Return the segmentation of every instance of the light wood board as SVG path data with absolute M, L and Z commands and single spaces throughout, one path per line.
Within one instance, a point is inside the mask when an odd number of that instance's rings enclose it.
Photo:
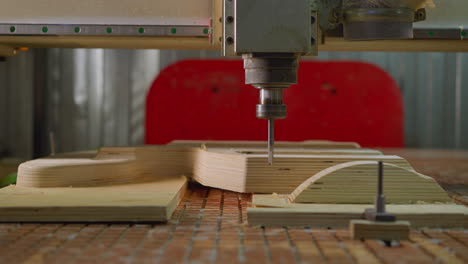
M 350 220 L 350 236 L 354 239 L 375 239 L 392 241 L 393 240 L 405 240 L 409 239 L 410 227 L 410 223 L 407 221 L 383 222 L 379 222 L 364 220 Z
M 100 222 L 165 221 L 169 220 L 181 199 L 186 189 L 187 181 L 186 177 L 177 177 L 144 183 L 120 185 L 101 187 L 73 188 L 33 188 L 16 186 L 12 185 L 0 190 L 0 222 Z
M 61 154 L 47 157 L 22 163 L 19 167 L 17 185 L 25 187 L 78 187 L 101 186 L 154 181 L 155 180 L 172 176 L 177 177 L 191 173 L 193 164 L 193 154 L 194 150 L 187 148 L 183 148 L 160 146 L 148 146 L 142 147 L 102 148 L 97 152 L 84 152 Z
M 247 209 L 247 216 L 249 225 L 256 226 L 260 225 L 267 226 L 289 226 L 294 227 L 329 228 L 343 228 L 348 227 L 350 220 L 357 219 L 363 219 L 363 214 L 365 209 L 374 207 L 374 204 L 310 204 L 290 203 L 287 196 L 269 195 L 254 195 L 252 205 L 254 206 Z M 386 208 L 388 212 L 395 214 L 398 220 L 410 222 L 413 228 L 431 227 L 436 228 L 468 228 L 468 208 L 462 205 L 450 204 L 412 204 L 408 205 L 396 204 L 387 204 Z
M 354 161 L 340 164 L 324 169 L 308 179 L 298 186 L 289 196 L 290 202 L 301 203 L 341 203 L 352 204 L 363 203 L 368 204 L 373 203 L 376 194 L 377 186 L 377 180 L 378 162 L 372 161 Z M 429 203 L 442 202 L 451 202 L 450 198 L 444 190 L 439 186 L 435 180 L 430 177 L 420 174 L 411 169 L 404 168 L 391 164 L 384 163 L 383 169 L 384 173 L 384 192 L 387 203 L 411 204 L 421 202 Z
M 187 147 L 199 147 L 203 145 L 209 148 L 236 148 L 234 149 L 243 148 L 267 148 L 267 141 L 240 141 L 232 140 L 234 141 L 212 140 L 175 140 L 167 144 L 172 146 Z M 328 148 L 339 149 L 355 149 L 360 148 L 360 144 L 353 142 L 339 142 L 324 140 L 308 140 L 304 141 L 279 141 L 275 142 L 275 148 L 309 148 L 324 149 Z
M 301 184 L 315 175 L 323 175 L 336 165 L 358 161 L 382 161 L 402 168 L 399 180 L 406 183 L 416 178 L 418 183 L 430 182 L 431 191 L 441 190 L 429 177 L 409 177 L 416 175 L 407 161 L 400 157 L 384 155 L 379 151 L 359 148 L 352 144 L 343 149 L 331 148 L 315 148 L 323 144 L 330 146 L 334 144 L 344 147 L 343 143 L 316 141 L 294 142 L 295 143 L 280 142 L 276 152 L 274 164 L 270 166 L 267 161 L 267 153 L 265 148 L 258 148 L 255 142 L 237 142 L 232 144 L 233 148 L 227 148 L 224 142 L 184 142 L 163 146 L 130 147 L 118 148 L 103 148 L 96 152 L 87 152 L 63 154 L 26 162 L 19 166 L 18 186 L 29 187 L 75 187 L 102 186 L 155 181 L 162 177 L 176 177 L 183 175 L 190 177 L 204 185 L 239 192 L 270 193 L 291 193 Z M 373 180 L 361 181 L 354 176 L 344 178 L 355 183 L 354 189 L 369 188 Z M 363 168 L 349 168 L 345 173 L 360 174 Z M 417 190 L 417 184 L 413 184 L 403 191 Z M 368 179 L 374 174 L 370 168 L 364 176 Z M 369 191 L 361 192 L 369 199 Z M 338 182 L 343 180 L 340 175 Z M 350 187 L 349 192 L 355 191 Z M 328 200 L 327 195 L 322 196 Z
M 224 149 L 208 149 L 208 151 L 199 151 L 195 158 L 195 162 L 193 178 L 197 181 L 204 185 L 239 192 L 270 193 L 280 193 L 285 194 L 290 193 L 306 180 L 323 170 L 336 165 L 353 161 L 383 161 L 412 171 L 412 168 L 408 162 L 401 157 L 376 154 L 366 155 L 362 155 L 362 150 L 357 149 L 352 151 L 348 150 L 343 150 L 340 155 L 338 152 L 334 154 L 320 153 L 304 151 L 299 154 L 286 152 L 276 153 L 273 165 L 269 165 L 267 161 L 268 157 L 267 152 L 250 154 L 246 152 Z M 356 153 L 361 152 L 361 155 Z
M 152 181 L 161 177 L 184 175 L 188 177 L 192 176 L 194 164 L 197 156 L 201 151 L 199 142 L 185 142 L 164 146 L 124 147 L 110 147 L 102 148 L 97 151 L 60 154 L 26 162 L 19 166 L 18 179 L 18 185 L 28 187 L 76 187 L 101 186 Z M 315 141 L 311 142 L 279 143 L 279 145 L 290 146 L 296 146 L 295 148 L 277 147 L 277 153 L 286 153 L 291 155 L 301 153 L 307 153 L 319 155 L 335 154 L 380 155 L 381 152 L 374 150 L 349 148 L 341 149 L 318 149 Z M 236 142 L 232 147 L 248 145 L 249 148 L 231 149 L 236 153 L 266 153 L 264 149 L 254 148 L 257 143 L 247 142 Z M 209 149 L 220 149 L 212 146 L 224 146 L 225 143 L 209 143 Z M 335 142 L 325 142 L 325 146 L 332 146 Z M 339 146 L 347 145 L 342 143 L 335 143 Z M 217 175 L 222 179 L 225 175 Z M 221 186 L 213 186 L 220 188 Z

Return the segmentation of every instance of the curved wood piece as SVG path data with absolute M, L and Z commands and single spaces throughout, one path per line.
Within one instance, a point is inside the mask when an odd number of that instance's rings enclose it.
M 162 177 L 170 177 L 183 175 L 191 177 L 193 170 L 195 156 L 201 145 L 201 141 L 185 141 L 169 145 L 157 146 L 127 147 L 110 147 L 102 148 L 98 151 L 69 153 L 56 155 L 26 162 L 19 166 L 18 175 L 18 185 L 26 187 L 78 187 L 101 186 L 153 181 Z M 346 143 L 326 141 L 306 141 L 304 142 L 279 142 L 278 154 L 284 152 L 290 153 L 295 151 L 319 154 L 354 153 L 358 155 L 366 155 L 371 154 L 380 155 L 380 151 L 362 149 L 355 143 Z M 247 142 L 237 141 L 231 143 L 230 147 L 267 145 L 266 142 Z M 209 148 L 217 149 L 222 146 L 229 146 L 229 142 L 210 141 L 206 143 Z M 259 149 L 240 149 L 238 150 L 251 152 Z M 283 148 L 283 146 L 294 146 L 294 149 Z M 332 146 L 342 147 L 346 149 L 331 148 Z M 326 149 L 316 149 L 321 146 Z
M 316 203 L 361 204 L 363 203 L 370 204 L 374 202 L 377 189 L 377 161 L 354 161 L 336 165 L 325 169 L 319 172 L 298 186 L 289 196 L 289 201 L 297 203 Z M 384 193 L 387 203 L 402 204 L 445 202 L 452 202 L 444 190 L 439 186 L 435 180 L 410 169 L 400 167 L 394 164 L 384 163 Z
M 153 181 L 158 179 L 189 174 L 192 170 L 192 166 L 191 149 L 183 148 L 175 148 L 163 146 L 150 146 L 144 147 L 101 148 L 98 152 L 80 152 L 56 155 L 30 161 L 21 164 L 18 169 L 18 176 L 17 185 L 25 187 L 79 187 L 102 186 Z

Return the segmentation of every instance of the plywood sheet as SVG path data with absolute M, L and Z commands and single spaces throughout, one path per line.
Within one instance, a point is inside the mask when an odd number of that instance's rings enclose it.
M 391 241 L 394 240 L 408 240 L 410 231 L 410 223 L 406 221 L 384 222 L 380 222 L 364 220 L 350 220 L 350 236 L 354 239 L 374 239 Z
M 378 162 L 372 161 L 354 161 L 340 164 L 327 168 L 314 175 L 301 184 L 289 195 L 290 202 L 303 203 L 373 203 L 376 194 Z M 420 174 L 411 169 L 404 168 L 391 164 L 383 163 L 384 181 L 384 194 L 388 203 L 410 204 L 421 202 L 429 203 L 444 202 L 451 202 L 449 196 L 433 178 Z
M 161 146 L 150 146 L 146 147 L 101 148 L 98 152 L 87 152 L 69 153 L 52 156 L 26 162 L 20 165 L 18 171 L 18 178 L 17 185 L 25 187 L 76 187 L 103 186 L 119 184 L 146 182 L 150 182 L 158 179 L 172 176 L 177 177 L 182 175 L 189 176 L 192 170 L 193 163 L 192 150 L 185 148 L 177 148 Z
M 167 145 L 183 147 L 199 147 L 203 145 L 209 148 L 267 148 L 267 141 L 247 141 L 225 140 L 227 141 L 219 140 L 174 140 Z M 360 144 L 353 142 L 340 142 L 324 140 L 308 140 L 304 141 L 279 141 L 275 142 L 275 148 L 309 148 L 324 149 L 328 148 L 341 149 L 355 149 L 360 148 Z
M 329 227 L 334 228 L 343 228 L 348 226 L 350 220 L 363 218 L 363 213 L 365 209 L 374 207 L 374 204 L 310 204 L 290 203 L 287 196 L 269 195 L 253 195 L 253 207 L 247 208 L 247 216 L 249 225 L 310 227 L 323 228 Z M 407 221 L 411 222 L 411 227 L 416 228 L 423 227 L 446 228 L 466 228 L 468 225 L 468 209 L 465 205 L 447 204 L 412 204 L 408 205 L 396 204 L 387 204 L 386 210 L 396 215 L 398 220 Z
M 257 146 L 267 143 L 263 142 L 252 142 L 238 141 L 234 142 L 212 141 L 202 144 L 197 141 L 184 141 L 163 146 L 125 147 L 105 147 L 97 151 L 60 154 L 26 162 L 19 166 L 18 177 L 18 185 L 26 187 L 76 187 L 101 186 L 152 181 L 161 177 L 186 175 L 184 176 L 191 177 L 194 171 L 195 164 L 203 160 L 197 157 L 205 154 L 201 147 L 209 151 L 222 150 L 227 151 L 229 157 L 235 156 L 262 157 L 267 155 L 265 149 Z M 357 148 L 358 144 L 323 141 L 289 142 L 278 142 L 277 155 L 338 155 L 345 154 L 362 156 L 375 155 L 381 155 L 381 151 Z M 227 168 L 226 174 L 217 174 L 213 181 L 204 181 L 199 178 L 201 182 L 214 187 L 224 188 L 216 182 L 222 182 L 231 174 L 230 170 L 237 171 L 233 166 L 244 167 L 243 163 L 228 163 L 232 166 Z M 223 154 L 214 153 L 220 157 L 208 162 L 213 166 L 221 165 Z M 232 178 L 238 181 L 245 181 L 245 174 Z M 246 192 L 245 188 L 239 186 L 236 191 Z M 330 147 L 334 145 L 344 147 L 343 149 Z M 317 148 L 321 146 L 327 146 L 324 148 Z
M 366 154 L 362 154 L 362 149 L 344 150 L 333 154 L 312 152 L 306 150 L 299 153 L 277 152 L 275 156 L 273 165 L 269 165 L 267 161 L 268 157 L 267 153 L 247 152 L 225 149 L 211 149 L 209 147 L 207 151 L 199 151 L 196 157 L 193 178 L 204 185 L 239 192 L 270 193 L 290 193 L 306 180 L 323 170 L 336 165 L 348 162 L 357 161 L 383 161 L 409 170 L 413 170 L 407 161 L 397 156 L 390 156 L 372 153 Z
M 0 222 L 100 222 L 165 221 L 169 219 L 182 198 L 187 186 L 187 179 L 183 176 L 144 183 L 97 187 L 75 188 L 33 188 L 17 186 L 10 186 L 0 190 Z

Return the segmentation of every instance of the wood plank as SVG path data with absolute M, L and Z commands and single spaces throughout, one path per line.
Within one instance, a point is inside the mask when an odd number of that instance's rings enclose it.
M 382 222 L 378 222 L 365 220 L 351 220 L 350 225 L 351 237 L 354 239 L 366 239 L 389 240 L 387 241 L 396 240 L 409 240 L 410 224 L 408 221 Z
M 112 147 L 101 148 L 98 152 L 88 152 L 68 153 L 56 155 L 26 162 L 19 166 L 18 185 L 28 187 L 76 187 L 101 186 L 152 181 L 161 177 L 184 175 L 191 178 L 196 157 L 201 151 L 199 143 L 184 142 L 183 146 L 178 144 L 163 146 L 125 147 L 118 148 Z M 298 153 L 320 155 L 327 155 L 350 154 L 363 156 L 368 155 L 381 155 L 380 151 L 350 148 L 344 149 L 316 149 L 317 144 L 304 144 L 300 143 L 293 144 L 298 145 L 302 148 L 278 148 L 277 153 L 282 154 L 293 155 Z M 253 148 L 233 148 L 228 151 L 235 153 L 248 153 L 266 155 L 265 149 Z M 215 184 L 214 188 L 223 186 L 216 186 L 216 181 L 223 181 L 224 175 L 217 175 L 215 181 L 207 184 Z M 325 142 L 327 146 L 335 144 L 334 142 Z M 225 144 L 221 142 L 219 146 Z
M 350 220 L 363 218 L 363 213 L 366 208 L 374 207 L 374 204 L 312 204 L 290 203 L 288 199 L 287 195 L 253 195 L 252 207 L 247 209 L 247 214 L 249 225 L 309 227 L 318 228 L 340 228 L 347 227 Z M 387 204 L 387 211 L 396 215 L 398 220 L 407 221 L 411 222 L 412 228 L 427 227 L 443 228 L 464 227 L 468 227 L 468 208 L 462 205 L 450 204 Z
M 29 187 L 82 187 L 149 182 L 166 177 L 177 177 L 184 175 L 193 179 L 204 185 L 238 192 L 273 193 L 291 193 L 312 176 L 325 174 L 334 168 L 342 168 L 336 165 L 350 162 L 367 161 L 372 162 L 383 161 L 391 166 L 386 172 L 387 178 L 393 180 L 385 185 L 395 192 L 389 197 L 400 202 L 416 201 L 451 201 L 448 197 L 432 179 L 415 173 L 407 161 L 400 157 L 384 155 L 379 151 L 359 148 L 347 148 L 343 149 L 329 148 L 322 149 L 314 147 L 323 141 L 309 141 L 294 143 L 296 148 L 290 148 L 287 142 L 277 149 L 274 165 L 267 164 L 267 154 L 264 148 L 252 147 L 224 148 L 210 146 L 224 146 L 222 142 L 208 142 L 205 148 L 195 147 L 199 142 L 185 142 L 164 146 L 126 147 L 118 148 L 103 148 L 96 152 L 67 153 L 25 162 L 19 166 L 18 186 Z M 323 180 L 318 180 L 301 195 L 314 196 L 314 201 L 321 203 L 329 202 L 334 203 L 346 192 L 354 195 L 355 203 L 369 203 L 373 200 L 374 182 L 372 165 L 368 167 L 357 167 L 351 170 L 336 170 L 337 175 L 326 177 L 328 184 L 324 184 Z M 231 146 L 239 146 L 244 143 L 238 141 Z M 325 145 L 342 144 L 325 141 Z M 393 173 L 393 165 L 398 166 L 398 171 Z M 345 203 L 349 199 L 342 198 Z
M 199 151 L 196 157 L 193 176 L 194 179 L 204 185 L 239 192 L 268 193 L 290 193 L 306 180 L 323 170 L 335 165 L 355 161 L 383 161 L 410 170 L 412 169 L 407 161 L 397 156 L 355 154 L 347 150 L 343 150 L 334 154 L 320 153 L 308 151 L 303 151 L 299 154 L 295 153 L 281 152 L 276 153 L 273 165 L 269 165 L 267 161 L 267 153 L 253 152 L 246 152 L 227 149 L 209 149 L 206 151 Z M 357 152 L 362 152 L 362 150 L 357 150 Z
M 0 190 L 0 222 L 106 222 L 111 221 L 120 222 L 143 221 L 168 221 L 182 198 L 187 186 L 187 180 L 184 176 L 177 178 L 163 179 L 156 181 L 144 183 L 98 187 L 76 188 L 33 188 L 17 186 L 10 186 Z
M 308 179 L 298 186 L 289 196 L 290 202 L 303 203 L 342 203 L 349 204 L 364 203 L 368 204 L 373 203 L 376 194 L 378 162 L 372 161 L 354 161 L 340 164 L 324 169 Z M 421 203 L 452 202 L 447 193 L 430 177 L 418 173 L 411 169 L 404 168 L 391 164 L 384 163 L 384 192 L 387 203 L 398 203 L 402 204 Z
M 254 141 L 218 140 L 174 140 L 167 145 L 183 147 L 199 147 L 203 145 L 209 148 L 267 148 L 267 141 Z M 343 149 L 355 149 L 360 148 L 360 144 L 353 142 L 340 142 L 324 140 L 309 140 L 305 141 L 279 141 L 275 142 L 275 148 L 315 148 L 322 149 L 326 148 Z
M 172 176 L 177 177 L 183 175 L 190 176 L 193 160 L 193 153 L 192 149 L 161 146 L 149 146 L 145 147 L 100 148 L 99 152 L 85 152 L 69 153 L 57 155 L 30 161 L 20 164 L 18 171 L 18 186 L 31 187 L 78 187 L 101 186 L 132 183 L 147 182 Z

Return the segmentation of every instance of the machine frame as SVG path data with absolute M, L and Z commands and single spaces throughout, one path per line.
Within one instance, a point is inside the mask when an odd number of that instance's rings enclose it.
M 121 48 L 144 49 L 183 49 L 222 50 L 223 37 L 223 0 L 122 0 L 117 4 L 111 0 L 92 1 L 48 0 L 42 1 L 20 0 L 1 0 L 4 7 L 0 11 L 0 56 L 12 56 L 28 48 L 45 47 L 84 48 Z M 318 12 L 322 31 L 318 33 L 317 45 L 318 51 L 437 51 L 448 52 L 459 51 L 468 52 L 468 42 L 464 41 L 468 31 L 465 26 L 467 20 L 463 12 L 468 4 L 455 0 L 434 0 L 436 7 L 427 9 L 427 21 L 415 23 L 414 34 L 415 39 L 403 40 L 346 41 L 340 36 L 334 36 L 328 33 L 331 27 L 327 21 L 333 21 L 334 8 L 341 0 L 330 1 L 312 0 L 311 7 L 313 12 Z

